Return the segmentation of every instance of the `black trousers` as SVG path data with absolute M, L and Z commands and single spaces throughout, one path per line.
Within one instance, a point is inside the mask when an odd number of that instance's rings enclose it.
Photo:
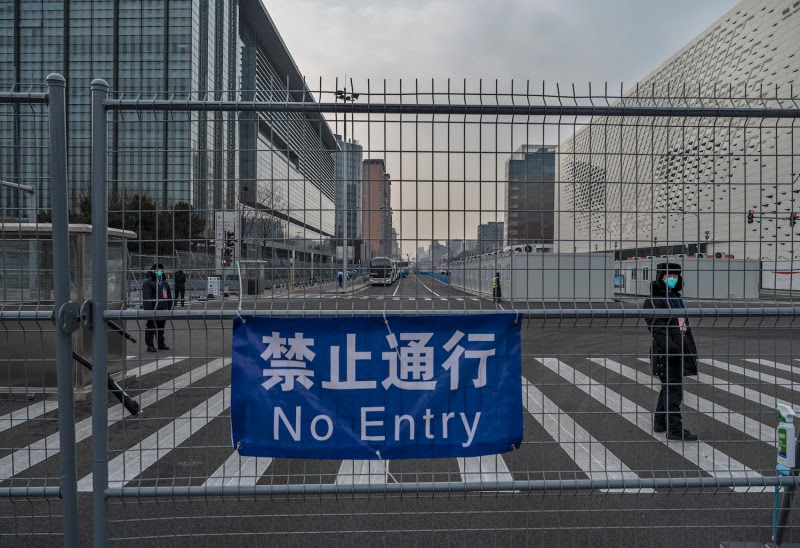
M 185 285 L 176 285 L 175 288 L 175 301 L 176 303 L 179 299 L 180 300 L 181 306 L 184 307 L 185 305 L 184 298 L 185 300 Z
M 493 299 L 497 302 L 501 301 L 502 295 L 501 287 L 499 286 L 493 288 Z
M 666 425 L 668 432 L 679 433 L 683 431 L 683 427 L 680 406 L 683 399 L 682 376 L 682 361 L 681 357 L 670 357 L 666 371 L 660 374 L 659 378 L 662 384 L 658 400 L 654 417 L 654 423 L 658 425 Z
M 146 346 L 156 346 L 153 344 L 154 336 L 157 333 L 158 346 L 165 345 L 165 336 L 164 332 L 166 320 L 153 320 L 151 319 L 146 321 L 145 340 Z

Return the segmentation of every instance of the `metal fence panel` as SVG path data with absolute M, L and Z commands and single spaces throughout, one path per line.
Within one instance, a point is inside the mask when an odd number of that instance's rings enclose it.
M 98 80 L 93 84 L 92 279 L 125 282 L 93 294 L 93 416 L 78 416 L 78 492 L 93 497 L 94 542 L 119 541 L 224 544 L 467 544 L 709 545 L 729 541 L 767 541 L 772 534 L 775 486 L 796 486 L 796 477 L 775 474 L 775 409 L 780 402 L 797 406 L 796 295 L 789 280 L 796 259 L 794 197 L 798 192 L 797 99 L 792 89 L 745 97 L 710 89 L 701 93 L 567 94 L 516 86 L 453 84 L 375 89 L 372 83 L 306 90 L 259 90 L 254 97 L 226 93 L 175 98 L 112 93 Z M 484 457 L 385 461 L 312 460 L 240 457 L 230 442 L 231 320 L 241 315 L 342 318 L 499 313 L 514 314 L 522 325 L 523 444 L 518 451 Z M 653 427 L 661 381 L 652 374 L 649 320 L 688 321 L 698 345 L 698 374 L 682 380 L 682 421 L 699 440 L 671 440 Z M 685 287 L 681 312 L 646 307 L 662 261 L 680 264 Z M 158 263 L 166 270 L 175 307 L 156 311 L 142 309 L 142 288 Z M 115 373 L 104 346 L 122 337 L 100 318 L 116 322 L 134 339 Z M 134 417 L 109 396 L 104 380 L 109 371 L 143 410 Z M 111 258 L 111 230 L 130 231 L 125 261 Z M 369 261 L 386 256 L 396 260 L 387 281 Z M 797 513 L 790 515 L 785 540 L 796 540 Z M 92 454 L 80 443 L 92 436 Z
M 0 94 L 2 135 L 9 141 L 3 147 L 3 169 L 0 192 L 3 214 L 1 246 L 3 297 L 0 306 L 2 310 L 4 385 L 2 429 L 9 432 L 4 435 L 1 496 L 11 511 L 3 513 L 5 523 L 1 530 L 9 544 L 32 535 L 45 543 L 48 536 L 60 538 L 65 546 L 77 546 L 79 537 L 75 437 L 75 382 L 80 378 L 73 373 L 73 345 L 71 333 L 78 327 L 78 311 L 72 298 L 70 263 L 78 262 L 68 228 L 65 79 L 52 73 L 47 79 L 47 93 L 35 92 Z M 51 223 L 40 224 L 39 213 L 43 200 L 43 193 L 51 204 Z M 53 432 L 41 440 L 28 445 L 33 439 L 46 432 Z M 59 459 L 47 460 L 58 453 Z

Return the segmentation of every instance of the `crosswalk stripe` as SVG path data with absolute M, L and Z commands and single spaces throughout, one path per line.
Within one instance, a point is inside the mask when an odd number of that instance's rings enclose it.
M 335 483 L 339 485 L 369 484 L 373 485 L 387 483 L 389 472 L 389 461 L 379 460 L 343 460 L 338 472 Z
M 35 403 L 7 414 L 0 417 L 0 432 L 7 430 L 15 426 L 18 426 L 27 421 L 36 418 L 58 408 L 58 400 L 43 400 Z
M 230 387 L 226 387 L 172 422 L 113 459 L 108 464 L 108 487 L 118 488 L 133 480 L 166 455 L 226 410 L 230 405 Z M 90 473 L 78 482 L 78 492 L 92 492 L 93 474 Z
M 764 359 L 753 359 L 745 358 L 744 361 L 757 364 L 758 365 L 763 365 L 774 368 L 777 370 L 779 370 L 791 373 L 800 373 L 800 370 L 798 370 L 789 365 L 778 362 L 773 361 Z
M 684 390 L 683 405 L 696 410 L 718 421 L 760 441 L 770 443 L 774 442 L 774 429 L 760 422 L 733 411 L 723 406 Z M 660 383 L 656 384 L 655 377 L 648 375 L 618 362 L 605 358 L 588 358 L 591 362 L 601 365 L 611 371 L 634 381 L 656 392 L 660 391 Z
M 57 455 L 60 451 L 59 432 L 55 432 L 45 438 L 39 440 L 0 459 L 0 481 L 20 473 L 50 457 Z M 223 359 L 219 358 L 198 367 L 174 379 L 168 381 L 142 394 L 138 399 L 142 409 L 159 401 L 223 368 L 225 364 Z M 77 423 L 75 427 L 76 444 L 92 436 L 92 416 Z M 109 408 L 108 415 L 108 425 L 110 426 L 121 420 L 126 416 L 127 412 L 120 403 Z
M 457 458 L 458 464 L 463 482 L 508 482 L 513 481 L 513 477 L 508 468 L 502 456 L 503 455 L 489 455 L 478 457 Z
M 800 392 L 800 384 L 792 381 L 775 376 L 767 373 L 763 373 L 759 371 L 755 371 L 722 361 L 710 359 L 700 359 L 699 362 L 728 372 L 745 376 L 756 379 L 760 381 Z
M 638 475 L 627 467 L 622 461 L 556 405 L 553 401 L 546 397 L 540 390 L 523 378 L 523 399 L 525 407 L 533 417 L 562 448 L 590 479 L 638 479 Z M 652 489 L 624 490 L 620 491 L 652 492 Z
M 399 301 L 401 298 L 402 297 L 394 296 L 393 299 L 393 301 Z
M 4 431 L 57 409 L 58 405 L 57 400 L 44 400 L 30 405 L 7 414 L 0 417 L 0 432 Z M 161 368 L 169 366 L 178 361 L 185 359 L 185 357 L 172 357 L 157 360 L 142 366 L 127 371 L 125 378 L 137 377 L 142 376 Z M 118 380 L 122 377 L 124 372 L 120 372 L 111 376 Z M 137 357 L 135 356 L 126 356 L 128 361 Z
M 208 477 L 202 486 L 251 486 L 255 485 L 274 459 L 267 457 L 242 457 L 235 450 L 224 463 Z
M 652 429 L 652 412 L 646 409 L 555 358 L 534 358 L 539 362 L 597 401 L 618 414 L 623 418 L 714 477 L 744 477 L 761 478 L 760 474 L 729 456 L 702 441 L 688 442 L 667 440 L 666 438 L 656 438 Z M 750 492 L 750 488 L 735 488 L 736 491 Z M 764 488 L 757 488 L 760 493 Z
M 697 382 L 702 383 L 731 394 L 768 408 L 776 409 L 778 403 L 783 403 L 787 405 L 792 405 L 784 400 L 783 400 L 734 383 L 731 383 L 700 372 L 696 375 Z M 642 358 L 638 358 L 642 361 L 649 363 L 649 360 Z M 701 364 L 704 361 L 700 360 Z
M 186 357 L 168 357 L 164 358 L 161 358 L 147 364 L 120 372 L 111 376 L 118 380 L 122 376 L 126 379 L 140 377 L 163 368 L 174 364 L 188 358 Z

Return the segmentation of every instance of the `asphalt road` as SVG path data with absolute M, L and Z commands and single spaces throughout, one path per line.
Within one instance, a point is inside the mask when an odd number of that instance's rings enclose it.
M 800 408 L 800 349 L 792 320 L 752 318 L 740 321 L 705 318 L 694 329 L 701 355 L 700 376 L 685 380 L 684 418 L 686 426 L 700 435 L 700 443 L 668 442 L 649 428 L 658 388 L 648 370 L 649 335 L 642 321 L 587 319 L 522 320 L 524 445 L 517 451 L 473 460 L 436 459 L 365 463 L 339 460 L 239 459 L 230 447 L 229 409 L 225 395 L 230 381 L 231 320 L 178 319 L 168 322 L 167 343 L 172 349 L 155 355 L 144 352 L 142 324 L 128 320 L 127 327 L 141 342 L 129 345 L 120 382 L 144 405 L 141 417 L 126 417 L 110 399 L 109 443 L 111 479 L 127 486 L 244 485 L 451 482 L 454 486 L 466 480 L 686 477 L 774 474 L 775 402 L 786 401 Z M 489 543 L 493 545 L 716 546 L 721 541 L 767 541 L 772 519 L 773 493 L 712 490 L 498 492 L 385 495 L 304 495 L 263 498 L 110 500 L 111 538 L 149 546 L 377 545 L 417 546 Z M 430 278 L 412 276 L 388 287 L 357 286 L 344 293 L 331 285 L 242 300 L 242 310 L 340 311 L 344 321 L 354 311 L 375 310 L 414 315 L 442 309 L 461 315 L 472 311 L 509 309 L 511 305 L 465 293 Z M 57 407 L 6 395 L 0 401 L 0 486 L 58 485 Z M 0 501 L 0 545 L 37 546 L 59 543 L 59 501 Z M 82 545 L 90 544 L 91 414 L 89 401 L 76 403 Z M 238 298 L 190 303 L 193 310 L 239 307 Z M 797 511 L 790 520 L 795 531 L 800 522 Z

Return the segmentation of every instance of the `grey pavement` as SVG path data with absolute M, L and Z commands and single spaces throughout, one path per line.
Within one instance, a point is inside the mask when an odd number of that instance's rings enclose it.
M 167 322 L 168 351 L 148 355 L 142 346 L 144 322 L 127 321 L 127 327 L 141 343 L 128 345 L 129 360 L 119 382 L 144 405 L 141 417 L 126 417 L 109 398 L 110 476 L 124 486 L 174 486 L 216 484 L 253 485 L 448 482 L 457 485 L 471 477 L 529 480 L 774 475 L 775 453 L 770 436 L 775 424 L 775 402 L 784 401 L 800 407 L 800 354 L 795 326 L 790 319 L 749 319 L 744 322 L 706 318 L 693 327 L 701 354 L 700 375 L 685 380 L 684 422 L 702 438 L 695 443 L 670 442 L 649 428 L 659 386 L 650 374 L 647 361 L 650 339 L 643 321 L 598 319 L 522 320 L 523 444 L 519 451 L 475 459 L 438 459 L 391 461 L 380 466 L 341 460 L 240 459 L 230 446 L 229 407 L 231 320 L 182 318 Z M 156 545 L 390 545 L 444 544 L 548 545 L 570 539 L 570 545 L 660 546 L 691 545 L 713 546 L 727 540 L 768 540 L 773 493 L 721 488 L 713 490 L 659 490 L 458 493 L 387 495 L 300 495 L 255 499 L 251 497 L 110 501 L 111 536 Z M 495 303 L 431 279 L 412 276 L 388 287 L 353 286 L 344 294 L 328 286 L 293 289 L 285 295 L 242 299 L 242 310 L 339 310 L 345 316 L 360 309 L 419 314 L 434 310 L 451 310 L 454 314 L 509 309 L 511 303 Z M 6 396 L 0 402 L 0 419 L 7 419 L 0 444 L 0 486 L 58 485 L 57 407 Z M 0 529 L 14 528 L 25 535 L 20 545 L 41 545 L 38 533 L 59 530 L 59 501 L 1 502 Z M 79 436 L 77 468 L 82 487 L 88 485 L 92 466 L 90 433 L 80 428 L 92 420 L 89 401 L 76 403 Z M 83 541 L 90 541 L 90 493 L 80 494 Z M 238 307 L 238 298 L 190 303 L 193 310 Z M 800 519 L 797 511 L 791 518 L 795 543 Z

